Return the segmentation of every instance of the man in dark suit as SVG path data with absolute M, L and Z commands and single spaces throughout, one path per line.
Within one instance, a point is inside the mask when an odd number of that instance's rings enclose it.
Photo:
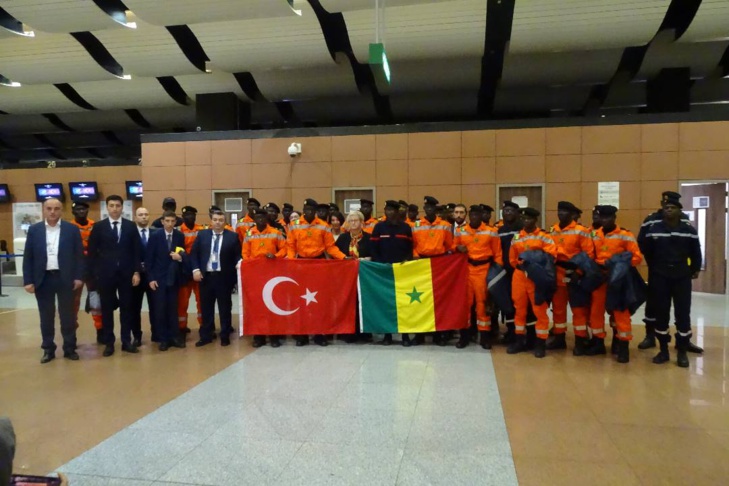
M 150 236 L 145 255 L 145 267 L 150 287 L 153 291 L 154 313 L 152 322 L 160 341 L 159 347 L 160 351 L 166 351 L 171 347 L 185 348 L 185 340 L 180 335 L 177 314 L 178 293 L 181 285 L 187 280 L 189 272 L 189 262 L 184 250 L 184 234 L 175 228 L 177 216 L 173 211 L 166 211 L 162 216 L 163 229 L 156 231 Z
M 23 266 L 24 287 L 27 292 L 35 294 L 39 308 L 43 355 L 41 363 L 47 363 L 55 358 L 55 315 L 57 298 L 63 343 L 64 357 L 74 361 L 79 359 L 76 349 L 76 324 L 74 308 L 74 291 L 80 288 L 83 284 L 84 267 L 83 246 L 78 228 L 71 224 L 60 220 L 62 213 L 62 203 L 57 199 L 48 199 L 42 204 L 45 221 L 34 224 L 29 228 L 25 245 Z
M 159 337 L 155 328 L 152 316 L 154 315 L 153 292 L 149 285 L 149 279 L 144 264 L 146 250 L 151 232 L 158 231 L 149 225 L 149 212 L 145 207 L 141 207 L 136 210 L 135 217 L 135 221 L 141 244 L 141 253 L 142 267 L 140 275 L 140 284 L 132 289 L 133 308 L 131 313 L 132 317 L 131 331 L 134 339 L 133 344 L 138 347 L 142 345 L 141 309 L 145 294 L 147 299 L 149 317 L 151 328 L 151 342 L 159 342 Z
M 114 310 L 118 304 L 120 311 L 120 319 L 121 325 L 120 336 L 123 352 L 138 353 L 138 348 L 132 343 L 131 328 L 133 321 L 132 313 L 133 309 L 132 288 L 140 284 L 141 260 L 141 242 L 135 223 L 122 218 L 123 199 L 117 195 L 111 195 L 106 198 L 108 217 L 94 224 L 89 238 L 88 253 L 87 257 L 90 288 L 98 291 L 100 295 L 105 346 L 103 355 L 107 357 L 114 354 Z
M 211 216 L 211 224 L 212 228 L 200 231 L 194 244 L 190 257 L 194 280 L 200 283 L 203 323 L 200 330 L 200 340 L 196 343 L 196 347 L 201 347 L 212 342 L 215 325 L 215 303 L 218 303 L 221 332 L 221 346 L 228 346 L 230 342 L 230 335 L 233 331 L 232 324 L 232 292 L 238 280 L 236 267 L 241 258 L 241 245 L 237 235 L 231 231 L 225 230 L 225 214 L 221 211 L 214 211 Z

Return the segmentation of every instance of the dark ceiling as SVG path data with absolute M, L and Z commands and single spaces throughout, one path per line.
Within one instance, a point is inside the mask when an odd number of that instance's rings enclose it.
M 425 121 L 604 116 L 651 112 L 729 113 L 729 0 L 387 0 L 381 32 L 392 72 L 391 85 L 384 82 L 376 67 L 367 63 L 369 43 L 375 42 L 375 0 L 16 0 L 0 2 L 0 164 L 6 168 L 39 163 L 138 163 L 141 134 L 216 128 L 247 129 L 384 124 Z M 237 107 L 237 116 L 230 116 L 230 105 Z

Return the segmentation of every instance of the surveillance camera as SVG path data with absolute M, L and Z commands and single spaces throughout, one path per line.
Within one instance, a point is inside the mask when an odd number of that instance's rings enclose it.
M 196 131 L 200 132 L 202 129 L 202 127 L 198 126 L 196 127 Z
M 301 147 L 301 143 L 292 143 L 288 148 L 288 153 L 291 158 L 296 157 L 296 156 L 301 154 L 302 149 Z

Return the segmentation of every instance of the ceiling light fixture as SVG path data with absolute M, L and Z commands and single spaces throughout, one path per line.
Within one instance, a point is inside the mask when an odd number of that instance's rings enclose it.
M 6 86 L 9 87 L 22 87 L 21 83 L 12 81 L 4 76 L 0 74 L 0 85 Z
M 301 16 L 302 16 L 302 9 L 296 7 L 300 2 L 297 0 L 287 0 L 287 2 L 291 9 L 296 15 Z

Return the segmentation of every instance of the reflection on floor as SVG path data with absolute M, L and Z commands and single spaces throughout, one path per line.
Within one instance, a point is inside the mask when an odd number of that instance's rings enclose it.
M 263 348 L 253 353 L 248 340 L 234 340 L 231 347 L 212 346 L 160 352 L 146 344 L 139 355 L 118 354 L 102 359 L 88 315 L 80 317 L 81 362 L 59 359 L 41 367 L 37 318 L 32 297 L 17 293 L 0 301 L 0 414 L 10 415 L 19 437 L 16 472 L 47 473 L 60 468 L 70 473 L 73 485 L 220 484 L 502 484 L 642 484 L 724 484 L 729 476 L 729 415 L 728 384 L 729 336 L 726 297 L 694 296 L 695 341 L 707 348 L 704 356 L 690 355 L 690 369 L 650 363 L 654 350 L 638 351 L 632 343 L 630 364 L 621 366 L 609 357 L 574 358 L 570 351 L 553 352 L 541 361 L 529 355 L 508 356 L 500 346 L 488 353 L 473 345 L 465 350 L 428 346 L 408 349 L 365 345 L 296 348 L 290 343 L 279 349 Z M 642 328 L 636 326 L 636 338 L 642 338 Z

